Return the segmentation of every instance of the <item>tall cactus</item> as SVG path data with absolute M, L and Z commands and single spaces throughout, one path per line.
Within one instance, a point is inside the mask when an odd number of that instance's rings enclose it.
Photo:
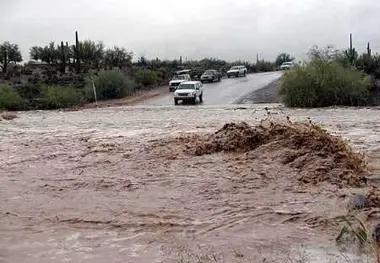
M 61 61 L 62 59 L 61 72 L 64 73 L 65 73 L 66 69 L 66 53 L 63 41 L 61 41 Z
M 368 41 L 367 46 L 367 53 L 369 59 L 371 57 L 371 53 L 370 44 Z
M 353 65 L 355 61 L 356 57 L 356 51 L 354 47 L 353 49 L 352 38 L 352 34 L 350 34 L 350 46 L 349 50 L 346 50 L 345 53 L 347 57 L 349 60 L 350 64 L 352 64 Z
M 78 74 L 80 71 L 80 45 L 78 36 L 78 32 L 76 30 L 75 34 L 76 38 L 76 43 L 74 47 L 74 55 L 75 59 L 76 71 Z
M 3 59 L 2 64 L 3 62 L 3 73 L 6 73 L 7 72 L 8 60 L 8 53 L 7 46 L 5 46 L 3 50 Z

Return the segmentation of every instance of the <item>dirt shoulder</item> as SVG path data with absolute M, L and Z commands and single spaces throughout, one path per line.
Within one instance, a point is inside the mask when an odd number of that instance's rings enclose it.
M 247 94 L 242 98 L 241 98 L 235 103 L 240 104 L 248 104 L 269 103 L 281 103 L 282 101 L 281 97 L 279 94 L 282 80 L 281 78 L 277 80 L 276 80 L 268 85 L 260 89 Z
M 78 110 L 94 108 L 103 108 L 107 107 L 126 106 L 132 106 L 142 102 L 143 101 L 157 97 L 169 94 L 168 86 L 162 86 L 149 90 L 145 90 L 137 92 L 134 94 L 125 98 L 119 99 L 106 100 L 102 101 L 98 101 L 97 106 L 96 103 L 90 103 L 80 106 L 75 107 L 72 109 L 77 110 Z

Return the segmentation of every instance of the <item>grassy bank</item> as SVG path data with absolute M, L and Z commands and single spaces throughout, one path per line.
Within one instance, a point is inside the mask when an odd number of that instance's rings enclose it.
M 49 84 L 38 82 L 35 83 L 31 82 L 24 83 L 14 87 L 8 84 L 0 84 L 0 109 L 5 110 L 10 110 L 53 109 L 66 108 L 83 105 L 87 103 L 94 102 L 95 98 L 100 101 L 105 100 L 122 98 L 130 96 L 138 91 L 142 89 L 137 82 L 124 73 L 119 70 L 107 70 L 100 71 L 93 75 L 89 75 L 84 79 L 83 83 L 77 84 L 60 85 L 54 84 Z M 145 78 L 152 82 L 147 71 L 140 81 L 145 81 Z M 96 91 L 96 98 L 94 92 L 93 85 L 95 85 Z
M 324 50 L 312 49 L 309 60 L 284 73 L 280 94 L 283 98 L 284 105 L 291 107 L 316 107 L 339 106 L 364 106 L 375 104 L 374 96 L 379 90 L 376 84 L 376 78 L 373 74 L 369 74 L 359 68 L 353 64 L 347 63 L 342 53 L 336 52 L 332 52 L 329 48 Z

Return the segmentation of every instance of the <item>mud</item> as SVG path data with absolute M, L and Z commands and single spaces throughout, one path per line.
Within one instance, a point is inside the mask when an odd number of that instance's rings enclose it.
M 366 196 L 366 200 L 365 207 L 367 207 L 380 208 L 380 189 L 376 187 L 372 187 L 368 192 Z
M 0 111 L 0 118 L 1 116 L 0 120 L 1 122 L 1 119 L 6 120 L 12 120 L 18 117 L 17 116 L 15 113 L 9 112 L 5 112 L 1 113 Z
M 94 109 L 72 112 L 35 112 L 17 113 L 19 117 L 11 121 L 1 121 L 0 129 L 0 261 L 5 262 L 262 262 L 346 262 L 365 262 L 367 256 L 348 251 L 341 252 L 335 245 L 335 238 L 341 227 L 335 219 L 347 213 L 347 202 L 352 193 L 360 191 L 367 193 L 371 188 L 352 188 L 360 174 L 350 160 L 350 151 L 342 146 L 330 147 L 329 142 L 342 142 L 335 135 L 349 139 L 354 152 L 363 152 L 371 174 L 378 174 L 380 117 L 375 109 L 345 109 L 289 110 L 276 105 L 268 106 L 274 123 L 287 126 L 286 116 L 290 116 L 289 122 L 311 120 L 327 129 L 328 133 L 313 130 L 306 132 L 309 126 L 300 126 L 303 136 L 320 136 L 324 143 L 314 146 L 303 141 L 296 131 L 275 133 L 276 140 L 261 141 L 256 147 L 241 150 L 237 139 L 231 148 L 194 156 L 194 146 L 215 138 L 215 132 L 228 123 L 234 123 L 218 133 L 218 137 L 229 136 L 229 130 L 239 130 L 238 134 L 248 132 L 237 129 L 240 124 L 256 132 L 261 124 L 268 133 L 271 125 L 260 122 L 268 114 L 264 107 L 245 107 L 238 110 L 233 106 L 177 107 L 127 107 Z M 335 181 L 339 173 L 326 174 L 335 179 L 317 180 L 318 184 L 304 183 L 300 179 L 312 172 L 314 165 L 327 165 L 307 159 L 300 168 L 294 167 L 292 159 L 283 156 L 295 154 L 303 149 L 319 160 L 334 160 L 333 167 L 346 167 L 354 177 L 354 183 L 348 180 L 341 184 Z M 379 220 L 379 213 L 373 209 L 366 211 L 371 224 Z M 318 151 L 328 155 L 320 157 Z M 194 137 L 199 141 L 188 140 Z
M 287 165 L 294 169 L 299 181 L 306 184 L 315 184 L 326 181 L 341 186 L 345 184 L 354 187 L 366 186 L 366 177 L 364 155 L 353 151 L 345 140 L 340 137 L 329 134 L 327 131 L 312 123 L 291 123 L 290 121 L 286 124 L 264 121 L 259 125 L 252 127 L 245 122 L 239 123 L 228 123 L 214 133 L 200 136 L 189 136 L 175 139 L 174 142 L 184 143 L 183 145 L 184 151 L 190 154 L 198 156 L 220 152 L 235 152 L 246 153 L 257 149 L 257 152 L 267 153 L 272 155 L 274 161 L 279 161 L 282 165 Z M 170 142 L 165 141 L 164 145 L 170 147 Z

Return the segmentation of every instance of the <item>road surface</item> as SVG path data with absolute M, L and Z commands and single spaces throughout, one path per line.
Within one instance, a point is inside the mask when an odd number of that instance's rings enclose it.
M 204 83 L 204 94 L 203 96 L 204 100 L 203 105 L 219 105 L 232 104 L 239 100 L 246 95 L 254 91 L 262 88 L 281 77 L 282 72 L 272 72 L 266 73 L 251 74 L 244 77 L 224 79 L 220 82 L 216 83 Z M 147 100 L 141 103 L 143 105 L 170 105 L 174 104 L 173 97 L 173 93 L 162 96 L 149 100 Z

